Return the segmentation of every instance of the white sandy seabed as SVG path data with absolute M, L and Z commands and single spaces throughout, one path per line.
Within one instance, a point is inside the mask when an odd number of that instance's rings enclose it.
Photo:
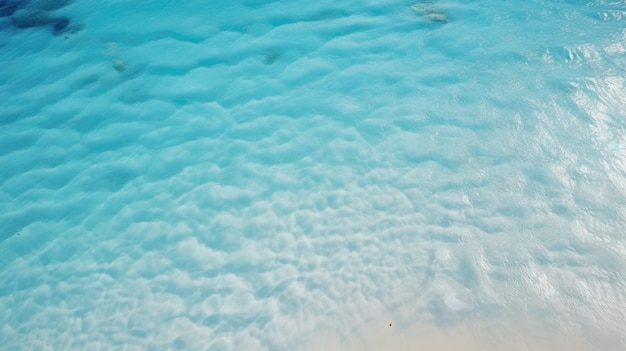
M 617 350 L 626 350 L 626 150 L 625 14 L 618 4 L 600 1 L 584 4 L 538 1 L 504 4 L 499 1 L 244 1 L 240 2 L 96 1 L 77 0 L 56 11 L 84 25 L 83 30 L 54 38 L 46 28 L 3 28 L 0 35 L 0 350 Z

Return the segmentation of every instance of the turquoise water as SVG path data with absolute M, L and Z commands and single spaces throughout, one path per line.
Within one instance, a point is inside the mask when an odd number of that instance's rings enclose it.
M 18 29 L 10 17 L 0 17 L 0 350 L 415 350 L 625 350 L 626 344 L 626 7 L 623 1 L 367 1 L 190 1 L 74 0 L 46 14 L 71 21 L 60 34 L 50 24 Z

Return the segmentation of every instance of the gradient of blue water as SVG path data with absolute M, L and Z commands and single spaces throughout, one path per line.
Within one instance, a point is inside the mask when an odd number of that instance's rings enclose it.
M 57 11 L 84 25 L 84 30 L 54 38 L 46 28 L 15 29 L 7 25 L 0 32 L 0 321 L 0 350 L 50 349 L 270 350 L 327 349 L 326 335 L 358 340 L 362 328 L 392 322 L 400 332 L 419 325 L 445 328 L 473 323 L 491 338 L 523 324 L 548 333 L 579 334 L 597 350 L 624 350 L 626 330 L 626 177 L 626 11 L 620 2 L 534 1 L 515 3 L 464 1 L 247 1 L 220 3 L 157 1 L 111 1 L 106 4 L 77 0 Z M 418 343 L 402 333 L 406 345 Z

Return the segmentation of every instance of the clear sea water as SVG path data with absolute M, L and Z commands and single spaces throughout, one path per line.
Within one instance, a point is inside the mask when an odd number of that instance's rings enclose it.
M 626 350 L 626 3 L 621 0 L 534 0 L 526 1 L 466 0 L 256 1 L 74 0 L 52 14 L 70 18 L 74 29 L 55 37 L 48 26 L 16 29 L 6 17 L 0 23 L 0 350 Z

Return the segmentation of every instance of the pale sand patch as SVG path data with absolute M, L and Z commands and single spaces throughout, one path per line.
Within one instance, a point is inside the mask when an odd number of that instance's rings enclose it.
M 324 335 L 315 340 L 310 351 L 358 351 L 374 350 L 397 351 L 550 351 L 558 350 L 579 351 L 587 351 L 606 350 L 602 346 L 594 345 L 579 332 L 559 330 L 553 327 L 545 325 L 536 325 L 526 322 L 505 322 L 501 321 L 486 323 L 473 322 L 467 324 L 441 328 L 430 325 L 416 325 L 406 328 L 397 325 L 392 321 L 365 328 L 342 341 L 337 335 Z

